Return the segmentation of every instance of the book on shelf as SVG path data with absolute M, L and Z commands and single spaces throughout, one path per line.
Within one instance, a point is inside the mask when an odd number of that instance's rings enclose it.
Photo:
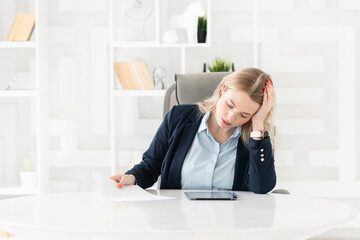
M 35 24 L 35 14 L 17 14 L 11 29 L 8 36 L 8 41 L 29 41 L 33 31 Z
M 1 239 L 3 236 L 4 238 L 7 237 L 15 237 L 15 236 L 9 233 L 2 230 L 0 230 L 0 235 Z
M 114 65 L 115 71 L 120 82 L 124 90 L 153 90 L 154 88 L 154 84 L 152 80 L 149 72 L 145 62 L 115 62 Z

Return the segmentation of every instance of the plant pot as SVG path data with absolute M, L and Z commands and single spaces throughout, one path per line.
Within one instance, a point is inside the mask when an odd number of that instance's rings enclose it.
M 198 43 L 205 43 L 206 42 L 206 38 L 207 32 L 206 31 L 204 32 L 198 32 L 197 35 Z
M 20 178 L 21 186 L 25 188 L 29 188 L 36 187 L 37 177 L 37 172 L 35 171 L 20 171 Z

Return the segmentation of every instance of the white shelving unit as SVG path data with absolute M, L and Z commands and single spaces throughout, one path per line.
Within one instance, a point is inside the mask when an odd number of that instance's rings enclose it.
M 150 96 L 155 96 L 164 97 L 166 92 L 166 90 L 116 90 L 114 91 L 113 92 L 113 97 L 118 97 L 131 96 L 135 97 Z
M 176 44 L 155 43 L 152 42 L 147 44 L 148 43 L 142 42 L 113 42 L 112 45 L 112 47 L 127 47 L 131 48 L 135 47 L 156 48 L 188 48 L 195 47 L 193 48 L 206 47 L 210 47 L 210 44 L 208 43 L 187 44 L 182 43 Z
M 110 112 L 110 120 L 111 170 L 111 174 L 116 174 L 117 172 L 118 159 L 117 154 L 118 151 L 116 141 L 116 125 L 115 116 L 117 111 L 124 111 L 125 115 L 129 109 L 136 108 L 137 102 L 137 98 L 144 97 L 164 97 L 166 90 L 121 90 L 116 86 L 120 86 L 113 67 L 114 62 L 119 61 L 116 59 L 126 56 L 126 52 L 124 55 L 118 52 L 125 51 L 142 49 L 144 54 L 139 54 L 137 57 L 141 58 L 146 52 L 153 51 L 176 51 L 179 55 L 178 59 L 180 68 L 176 73 L 186 73 L 186 50 L 190 48 L 205 48 L 211 46 L 211 0 L 203 0 L 200 2 L 204 3 L 207 20 L 207 43 L 186 43 L 166 44 L 161 41 L 162 35 L 164 30 L 160 28 L 164 21 L 170 21 L 164 17 L 160 9 L 173 3 L 169 0 L 153 0 L 153 10 L 155 22 L 155 36 L 148 41 L 128 41 L 118 40 L 115 36 L 115 29 L 119 29 L 116 24 L 114 11 L 116 11 L 116 17 L 122 13 L 115 7 L 119 5 L 119 0 L 109 0 L 109 25 L 110 29 L 109 58 L 109 70 Z M 115 109 L 115 101 L 120 98 L 127 98 L 133 100 L 127 102 L 133 106 L 127 106 L 126 109 Z M 173 82 L 173 74 L 168 74 L 168 82 Z M 185 2 L 184 9 L 190 2 L 196 2 L 197 0 Z M 149 69 L 149 64 L 152 61 L 146 61 Z M 172 60 L 168 59 L 169 63 Z
M 36 97 L 38 94 L 39 93 L 35 90 L 0 90 L 0 97 Z
M 10 55 L 22 56 L 23 51 L 31 52 L 34 59 L 33 66 L 34 74 L 31 74 L 31 80 L 33 81 L 33 85 L 32 89 L 16 89 L 16 81 L 13 89 L 9 90 L 0 90 L 0 103 L 8 104 L 7 102 L 27 101 L 30 106 L 30 102 L 33 104 L 35 113 L 33 119 L 35 128 L 34 132 L 35 136 L 35 149 L 30 149 L 29 156 L 30 157 L 31 152 L 35 152 L 35 160 L 37 179 L 37 185 L 34 187 L 29 187 L 25 188 L 20 185 L 20 179 L 18 178 L 17 184 L 13 184 L 7 185 L 4 173 L 4 171 L 0 172 L 3 176 L 0 175 L 4 183 L 0 185 L 0 195 L 8 196 L 15 195 L 31 195 L 41 193 L 41 167 L 42 163 L 41 158 L 41 145 L 42 143 L 40 139 L 41 133 L 40 129 L 42 124 L 40 122 L 41 111 L 40 94 L 40 55 L 39 38 L 40 34 L 39 27 L 41 19 L 39 12 L 40 0 L 29 0 L 27 9 L 24 9 L 23 2 L 21 1 L 9 1 L 3 5 L 11 9 L 0 9 L 0 14 L 5 17 L 2 18 L 6 24 L 1 25 L 5 28 L 0 29 L 0 52 L 3 51 L 7 53 L 2 56 L 7 57 Z M 36 24 L 31 41 L 25 42 L 11 42 L 7 41 L 7 34 L 11 27 L 17 13 L 26 13 L 24 12 L 35 13 Z M 8 61 L 4 61 L 6 68 L 13 69 L 15 75 L 19 74 L 14 66 L 17 64 L 18 58 L 12 58 Z M 16 150 L 15 156 L 16 164 L 13 166 L 18 174 L 22 169 L 22 163 L 23 161 Z M 7 160 L 2 151 L 3 158 L 0 159 L 0 164 L 4 165 Z M 31 113 L 29 113 L 29 118 L 25 120 L 21 119 L 16 121 L 27 121 L 30 127 L 31 119 Z M 23 146 L 18 146 L 18 140 L 16 140 L 15 148 Z M 28 59 L 29 64 L 31 67 L 32 62 Z M 21 59 L 23 64 L 24 59 Z
M 11 196 L 28 195 L 34 195 L 38 193 L 39 193 L 39 191 L 38 187 L 32 188 L 14 187 L 2 187 L 4 188 L 0 188 L 0 195 Z
M 22 42 L 17 42 L 1 41 L 0 44 L 0 49 L 3 48 L 32 48 L 36 49 L 38 45 L 36 41 Z

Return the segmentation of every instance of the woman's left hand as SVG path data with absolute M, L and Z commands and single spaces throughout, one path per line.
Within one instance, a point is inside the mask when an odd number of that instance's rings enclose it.
M 275 99 L 274 87 L 272 85 L 270 81 L 269 80 L 270 84 L 267 84 L 266 88 L 266 92 L 264 92 L 264 95 L 262 104 L 257 112 L 253 115 L 252 119 L 253 131 L 265 130 L 264 129 L 264 121 L 266 117 L 274 105 Z

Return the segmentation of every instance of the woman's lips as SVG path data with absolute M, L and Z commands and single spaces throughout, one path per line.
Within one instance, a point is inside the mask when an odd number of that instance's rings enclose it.
M 223 123 L 224 124 L 228 126 L 231 125 L 231 124 L 227 122 L 222 118 L 221 119 Z

